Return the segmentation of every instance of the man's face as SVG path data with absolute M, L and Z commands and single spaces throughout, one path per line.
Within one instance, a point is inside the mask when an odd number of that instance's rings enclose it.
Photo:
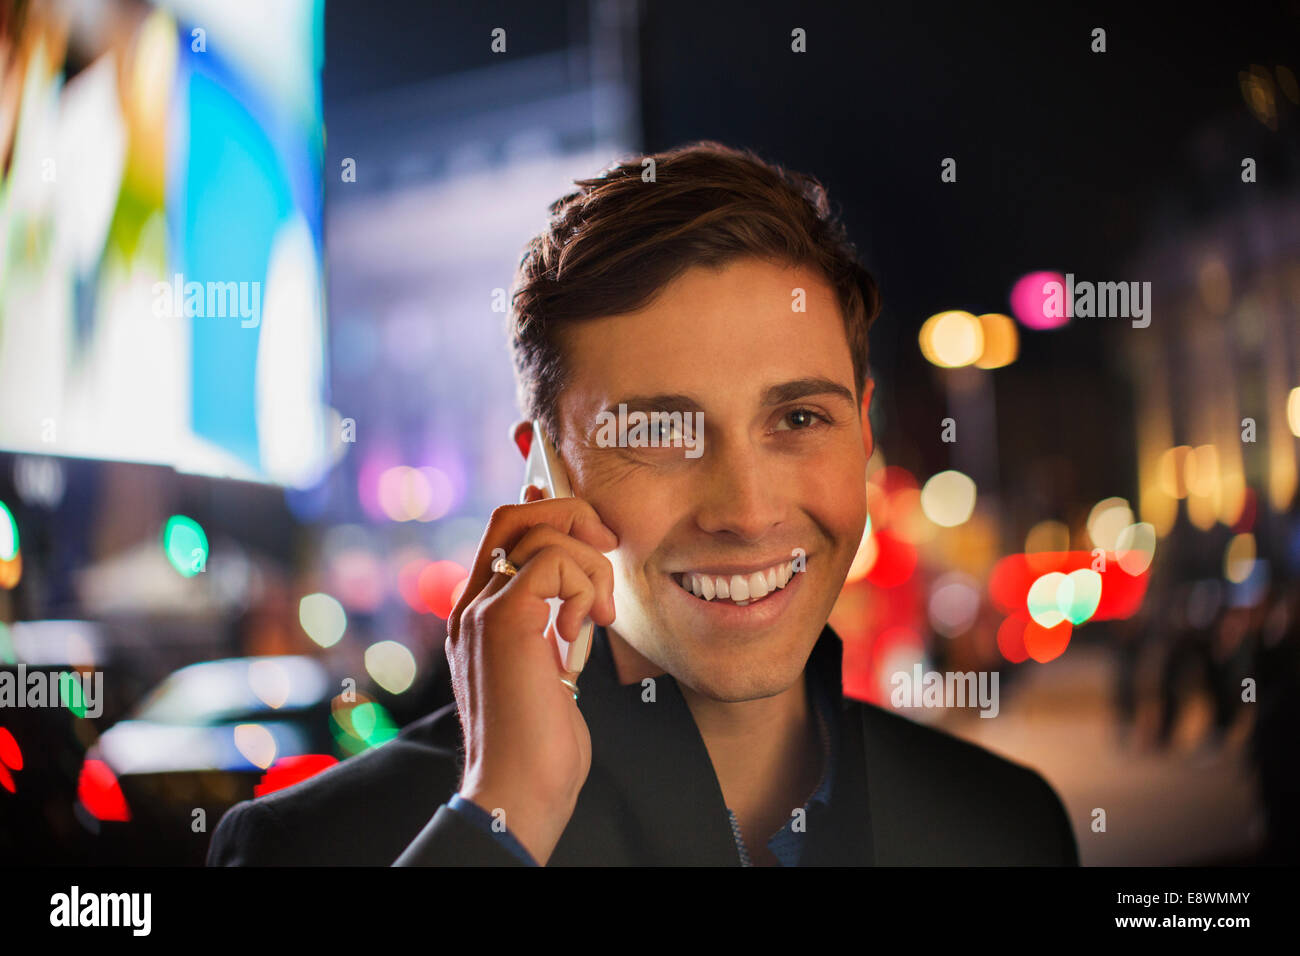
M 560 448 L 575 494 L 590 502 L 621 543 L 609 556 L 615 571 L 615 635 L 688 688 L 719 701 L 742 701 L 780 694 L 798 679 L 836 599 L 863 535 L 866 516 L 865 471 L 871 448 L 869 425 L 855 398 L 853 365 L 839 308 L 830 285 L 814 270 L 746 258 L 717 269 L 695 266 L 665 288 L 650 305 L 637 312 L 576 323 L 565 331 L 563 343 L 570 373 L 559 398 Z M 685 447 L 602 447 L 599 412 L 617 413 L 621 402 L 631 411 L 681 412 L 693 424 L 702 412 L 702 454 L 690 458 Z M 789 582 L 753 601 L 756 572 L 765 584 Z M 709 601 L 682 587 L 683 575 L 688 586 L 695 574 Z M 739 577 L 752 595 L 747 605 L 735 601 Z M 803 290 L 806 311 L 793 311 L 798 288 Z M 719 582 L 726 582 L 729 598 L 718 597 Z

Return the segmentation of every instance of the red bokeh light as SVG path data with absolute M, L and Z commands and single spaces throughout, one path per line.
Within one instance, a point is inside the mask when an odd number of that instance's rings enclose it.
M 457 586 L 467 579 L 469 572 L 455 561 L 435 561 L 424 567 L 419 574 L 417 585 L 420 598 L 427 609 L 442 619 L 448 619 L 455 604 L 454 596 Z
M 6 728 L 0 726 L 0 764 L 5 766 L 15 771 L 23 770 L 23 757 L 17 741 Z
M 1040 663 L 1046 663 L 1062 655 L 1067 648 L 1073 628 L 1069 621 L 1064 621 L 1051 628 L 1046 628 L 1034 621 L 1030 620 L 1025 623 L 1023 642 L 1029 657 Z
M 308 754 L 280 758 L 275 761 L 254 787 L 254 796 L 258 797 L 286 788 L 311 777 L 338 763 L 335 757 L 325 754 Z
M 1065 552 L 1039 553 L 1033 555 L 1013 554 L 998 561 L 990 573 L 988 589 L 992 602 L 1003 614 L 1028 618 L 1027 599 L 1029 588 L 1041 575 L 1056 571 L 1065 573 L 1094 566 L 1094 555 L 1086 550 Z M 1135 576 L 1123 570 L 1113 552 L 1106 552 L 1105 570 L 1098 572 L 1102 579 L 1102 591 L 1098 607 L 1089 620 L 1110 620 L 1127 619 L 1137 612 L 1145 596 L 1150 576 L 1150 568 Z
M 1020 663 L 1028 659 L 1029 654 L 1025 646 L 1024 636 L 1027 620 L 1016 616 L 1010 616 L 1003 621 L 997 632 L 997 645 L 1000 652 L 1005 659 L 1012 663 Z
M 864 579 L 880 588 L 892 588 L 902 584 L 910 578 L 916 567 L 918 557 L 916 547 L 887 531 L 882 530 L 873 532 L 878 550 L 877 559 Z
M 87 759 L 82 767 L 78 783 L 78 797 L 85 808 L 97 819 L 103 821 L 130 821 L 130 812 L 117 779 L 108 765 L 101 760 Z

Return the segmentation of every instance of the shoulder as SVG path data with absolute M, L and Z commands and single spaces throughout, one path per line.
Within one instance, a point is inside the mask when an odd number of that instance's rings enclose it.
M 860 715 L 873 820 L 881 863 L 894 854 L 907 861 L 985 865 L 1078 865 L 1077 847 L 1066 809 L 1056 792 L 1039 773 L 949 733 L 919 723 L 875 705 L 854 701 L 845 712 Z
M 390 742 L 346 760 L 292 787 L 234 805 L 222 818 L 212 838 L 207 861 L 209 865 L 324 865 L 331 864 L 390 865 L 454 791 L 459 777 L 459 723 L 454 705 L 449 705 L 410 725 Z

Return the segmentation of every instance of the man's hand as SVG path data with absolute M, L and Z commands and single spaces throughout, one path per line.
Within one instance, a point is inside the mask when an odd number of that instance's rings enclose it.
M 571 694 L 559 678 L 566 675 L 554 631 L 569 642 L 577 637 L 585 617 L 604 627 L 614 622 L 613 567 L 603 553 L 617 547 L 618 539 L 586 501 L 571 497 L 540 500 L 540 489 L 530 488 L 524 504 L 501 506 L 493 512 L 465 588 L 449 620 L 445 648 L 465 739 L 466 765 L 460 793 L 488 811 L 505 810 L 505 824 L 541 865 L 545 865 L 565 828 L 590 769 L 591 745 L 589 730 Z M 520 570 L 513 578 L 490 570 L 494 557 L 503 554 Z M 548 630 L 550 597 L 563 601 L 554 629 Z

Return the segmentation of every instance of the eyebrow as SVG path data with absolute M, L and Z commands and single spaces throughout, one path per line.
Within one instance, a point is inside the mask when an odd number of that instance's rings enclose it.
M 851 404 L 857 404 L 853 392 L 842 384 L 828 378 L 813 376 L 769 386 L 763 392 L 762 401 L 765 406 L 775 406 L 814 396 L 825 395 L 835 396 Z M 613 414 L 621 403 L 630 410 L 648 410 L 693 412 L 704 410 L 699 402 L 690 395 L 680 393 L 626 396 L 611 404 L 607 410 Z
M 824 377 L 807 377 L 768 387 L 764 393 L 764 404 L 770 406 L 783 404 L 812 396 L 831 395 L 838 397 L 851 404 L 856 404 L 854 393 L 842 384 Z

